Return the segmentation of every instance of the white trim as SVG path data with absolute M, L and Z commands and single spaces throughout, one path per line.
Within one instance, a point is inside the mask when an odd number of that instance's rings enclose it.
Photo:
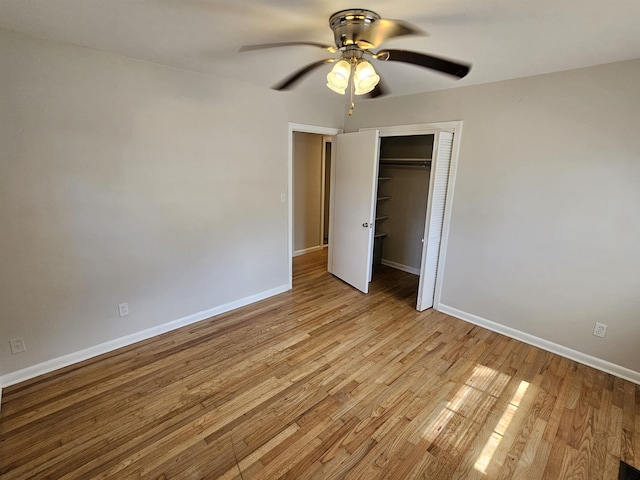
M 317 134 L 333 136 L 343 132 L 342 128 L 327 127 L 295 123 L 289 122 L 288 127 L 288 177 L 287 181 L 288 211 L 288 246 L 289 278 L 289 285 L 288 289 L 291 289 L 293 285 L 293 264 L 292 260 L 293 256 L 293 204 L 292 200 L 293 194 L 293 136 L 294 132 L 312 133 Z
M 640 373 L 619 365 L 592 356 L 535 336 L 492 321 L 470 313 L 462 311 L 450 306 L 438 303 L 440 304 L 434 305 L 434 309 L 462 320 L 482 327 L 547 351 L 567 358 L 640 385 Z
M 381 263 L 383 265 L 409 273 L 416 275 L 420 275 L 420 269 L 395 262 L 383 259 L 382 258 Z
M 446 122 L 439 122 L 420 124 L 400 125 L 376 127 L 364 127 L 359 129 L 359 131 L 376 130 L 380 131 L 380 137 L 417 135 L 434 134 L 440 131 L 447 131 L 455 134 L 459 133 L 458 127 L 462 125 L 462 121 L 450 121 Z
M 157 326 L 103 343 L 98 345 L 56 358 L 13 372 L 0 376 L 0 386 L 5 387 L 19 383 L 56 370 L 138 342 L 209 318 L 259 301 L 290 290 L 289 285 L 283 285 L 278 287 L 200 312 Z
M 1 414 L 2 402 L 2 387 L 0 387 L 0 412 Z
M 300 250 L 294 251 L 293 256 L 295 257 L 322 250 L 324 246 L 320 245 L 319 246 L 315 246 Z

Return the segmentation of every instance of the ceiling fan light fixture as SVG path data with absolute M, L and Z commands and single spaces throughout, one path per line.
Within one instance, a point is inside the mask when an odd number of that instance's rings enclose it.
M 354 79 L 355 95 L 362 95 L 371 92 L 379 82 L 380 78 L 375 71 L 374 67 L 367 60 L 361 60 L 356 66 L 354 74 Z
M 345 94 L 346 88 L 348 87 L 351 70 L 350 64 L 344 60 L 339 60 L 334 66 L 327 76 L 327 87 L 337 93 Z
M 346 94 L 346 88 L 341 89 L 336 87 L 329 82 L 327 82 L 326 86 L 333 91 L 339 94 L 344 95 Z
M 339 54 L 338 58 L 327 58 L 313 62 L 301 68 L 271 87 L 279 91 L 287 90 L 311 72 L 329 63 L 335 64 L 327 76 L 327 87 L 333 91 L 343 95 L 349 90 L 350 103 L 353 109 L 355 95 L 370 94 L 372 99 L 387 93 L 380 82 L 380 78 L 371 65 L 364 59 L 365 55 L 382 62 L 388 61 L 409 64 L 443 73 L 458 78 L 463 78 L 468 74 L 471 66 L 431 55 L 407 50 L 379 50 L 380 46 L 388 40 L 398 37 L 412 35 L 427 35 L 421 29 L 401 20 L 383 19 L 377 13 L 367 9 L 358 8 L 340 10 L 329 17 L 329 27 L 333 33 L 335 46 L 330 46 L 312 41 L 291 41 L 242 46 L 239 51 L 245 51 L 301 45 L 318 47 L 333 54 Z

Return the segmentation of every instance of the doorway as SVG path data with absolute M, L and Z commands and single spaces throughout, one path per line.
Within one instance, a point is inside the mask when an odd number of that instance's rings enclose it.
M 462 130 L 462 121 L 454 121 L 426 124 L 383 127 L 378 128 L 381 138 L 401 136 L 434 136 L 433 146 L 431 150 L 431 156 L 427 206 L 425 219 L 416 308 L 420 311 L 433 307 L 437 309 L 440 303 L 447 244 L 457 166 Z
M 380 150 L 374 245 L 374 274 L 384 265 L 416 275 L 420 275 L 422 253 L 429 192 L 431 168 L 435 134 L 422 135 L 392 136 L 381 137 Z
M 325 147 L 324 136 L 317 134 L 302 132 L 294 132 L 293 179 L 293 195 L 291 199 L 293 206 L 293 255 L 298 256 L 323 249 L 325 209 L 324 199 L 325 195 L 325 166 L 324 155 Z
M 294 242 L 294 206 L 295 196 L 294 189 L 295 185 L 294 174 L 295 147 L 294 137 L 297 133 L 310 134 L 320 137 L 320 144 L 322 163 L 320 179 L 320 188 L 322 192 L 317 211 L 320 226 L 317 235 L 317 244 L 321 250 L 324 244 L 325 232 L 328 239 L 329 219 L 329 212 L 327 206 L 330 200 L 330 195 L 325 189 L 325 184 L 330 182 L 330 175 L 326 174 L 328 168 L 330 169 L 331 147 L 331 141 L 334 136 L 342 132 L 342 129 L 337 128 L 303 124 L 289 123 L 288 142 L 288 230 L 289 288 L 292 288 L 293 272 L 293 258 L 296 252 L 300 253 L 300 248 L 296 249 Z M 324 157 L 329 159 L 328 166 Z

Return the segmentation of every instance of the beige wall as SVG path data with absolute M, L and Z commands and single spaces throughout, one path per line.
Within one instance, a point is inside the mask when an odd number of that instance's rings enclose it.
M 361 102 L 347 123 L 347 132 L 366 126 L 409 124 L 456 120 L 464 122 L 443 281 L 442 304 L 640 373 L 640 324 L 637 317 L 640 310 L 640 216 L 637 209 L 640 204 L 640 136 L 637 131 L 640 124 L 640 60 L 420 95 Z M 594 321 L 609 324 L 605 339 L 592 336 Z
M 294 253 L 321 246 L 322 210 L 322 159 L 323 139 L 322 135 L 299 132 L 294 132 L 293 141 L 293 231 Z
M 288 285 L 288 208 L 279 198 L 287 189 L 288 122 L 341 126 L 344 117 L 340 101 L 333 106 L 325 95 L 320 102 L 292 92 L 283 93 L 60 43 L 41 41 L 0 29 L 0 306 L 0 376 L 208 309 Z M 24 338 L 28 351 L 11 356 L 7 340 L 19 337 Z M 131 314 L 123 319 L 117 316 L 117 304 L 128 301 Z
M 342 127 L 344 122 L 343 99 L 282 93 L 55 42 L 47 42 L 0 30 L 0 331 L 0 375 L 20 369 L 284 285 L 288 282 L 287 203 L 280 203 L 280 194 L 287 191 L 287 122 Z M 442 296 L 442 304 L 640 372 L 638 312 L 640 284 L 640 215 L 636 214 L 640 199 L 640 136 L 636 135 L 640 119 L 640 60 L 415 96 L 361 101 L 346 123 L 347 131 L 369 126 L 464 120 Z M 24 337 L 28 351 L 11 356 L 8 339 Z M 605 340 L 591 336 L 595 320 L 609 325 Z M 130 317 L 117 317 L 117 303 L 129 302 Z

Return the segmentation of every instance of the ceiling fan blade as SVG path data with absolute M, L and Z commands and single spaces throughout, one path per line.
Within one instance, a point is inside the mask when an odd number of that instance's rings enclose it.
M 298 70 L 272 87 L 275 90 L 285 90 L 292 87 L 294 83 L 298 81 L 305 75 L 309 73 L 313 70 L 325 64 L 330 63 L 334 63 L 336 60 L 332 58 L 318 61 L 310 64 Z
M 373 24 L 373 35 L 371 39 L 363 42 L 369 45 L 366 46 L 362 45 L 362 48 L 376 48 L 389 39 L 401 36 L 412 35 L 422 35 L 426 37 L 427 33 L 421 29 L 415 26 L 401 20 L 379 19 Z
M 463 64 L 421 53 L 403 50 L 385 50 L 377 53 L 376 58 L 383 61 L 394 61 L 413 64 L 422 67 L 431 69 L 460 78 L 466 77 L 470 70 L 470 65 Z
M 318 47 L 333 53 L 334 53 L 338 50 L 334 47 L 329 46 L 319 43 L 315 42 L 299 41 L 293 42 L 282 42 L 261 44 L 249 45 L 245 45 L 240 48 L 238 52 L 244 52 L 248 51 L 265 49 L 272 48 L 291 46 L 298 46 L 302 45 Z
M 367 94 L 367 97 L 372 99 L 375 98 L 385 95 L 387 95 L 389 92 L 386 86 L 382 80 L 380 80 L 376 86 L 371 92 Z

